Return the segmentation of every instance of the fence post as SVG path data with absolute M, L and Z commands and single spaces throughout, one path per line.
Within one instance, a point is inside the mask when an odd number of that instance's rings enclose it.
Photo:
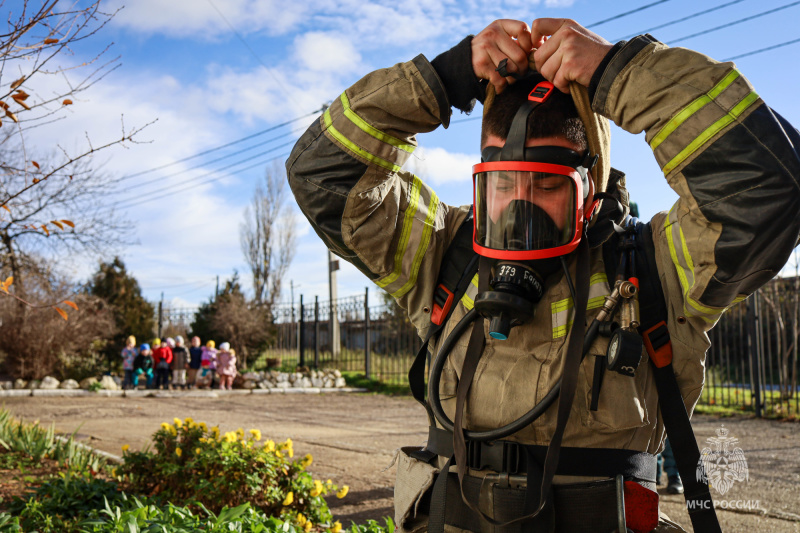
M 758 296 L 758 290 L 748 300 L 746 320 L 747 320 L 747 328 L 748 346 L 750 350 L 751 389 L 755 410 L 755 414 L 757 418 L 761 418 L 763 407 L 761 393 L 760 358 L 759 348 L 760 344 L 759 339 L 759 320 L 756 308 Z
M 303 296 L 301 293 L 300 298 L 300 309 L 299 332 L 299 359 L 298 366 L 305 366 L 305 327 L 304 329 L 305 322 L 304 311 Z
M 315 333 L 314 364 L 314 368 L 319 368 L 319 353 L 320 345 L 319 336 L 320 332 L 319 325 L 319 308 L 318 295 L 315 295 L 314 320 L 315 325 L 314 328 Z
M 367 286 L 365 289 L 364 304 L 364 314 L 365 312 L 364 329 L 365 355 L 365 376 L 368 380 L 371 375 L 371 360 L 370 337 L 370 317 L 368 301 L 369 299 L 369 290 Z

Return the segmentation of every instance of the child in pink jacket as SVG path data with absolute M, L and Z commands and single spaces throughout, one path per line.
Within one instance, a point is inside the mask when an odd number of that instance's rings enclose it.
M 225 389 L 230 390 L 234 379 L 237 374 L 236 363 L 236 358 L 234 350 L 230 348 L 230 344 L 227 342 L 220 343 L 220 348 L 217 357 L 217 372 L 220 378 L 220 384 L 219 388 L 223 390 Z

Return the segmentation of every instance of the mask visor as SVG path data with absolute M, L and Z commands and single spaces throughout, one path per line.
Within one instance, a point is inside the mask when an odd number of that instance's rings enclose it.
M 571 167 L 546 163 L 500 161 L 477 164 L 473 167 L 474 189 L 474 247 L 477 253 L 491 258 L 518 260 L 542 259 L 566 254 L 574 250 L 579 241 L 583 211 L 583 193 L 580 175 Z

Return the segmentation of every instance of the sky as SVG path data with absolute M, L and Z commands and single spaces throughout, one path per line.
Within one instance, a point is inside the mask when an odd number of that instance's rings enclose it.
M 27 142 L 43 149 L 58 143 L 78 148 L 118 137 L 122 122 L 129 128 L 150 124 L 137 136 L 141 142 L 107 150 L 95 156 L 98 167 L 121 179 L 113 198 L 102 199 L 135 224 L 133 243 L 117 250 L 150 301 L 161 299 L 173 307 L 199 305 L 213 295 L 218 275 L 221 285 L 236 269 L 247 287 L 249 278 L 239 242 L 239 228 L 253 191 L 269 167 L 281 170 L 293 143 L 319 115 L 319 110 L 369 71 L 409 60 L 421 53 L 431 59 L 500 17 L 530 21 L 540 17 L 572 18 L 614 43 L 647 30 L 664 43 L 695 49 L 721 61 L 800 39 L 800 1 L 776 0 L 626 0 L 606 3 L 593 0 L 410 0 L 406 1 L 310 0 L 291 2 L 268 0 L 109 0 L 100 3 L 104 11 L 117 13 L 97 35 L 60 59 L 64 68 L 88 62 L 111 43 L 104 57 L 120 57 L 118 67 L 87 91 L 79 94 L 65 119 L 32 133 Z M 410 169 L 431 185 L 444 202 L 455 205 L 472 203 L 471 166 L 479 161 L 479 104 L 471 116 L 454 114 L 450 128 L 418 136 L 419 147 L 409 163 Z M 800 84 L 800 41 L 733 60 L 767 103 L 794 124 L 800 126 L 800 104 L 796 95 Z M 628 187 L 644 220 L 671 206 L 677 198 L 666 183 L 642 135 L 634 136 L 613 126 L 611 163 L 628 175 Z M 297 221 L 298 247 L 284 283 L 281 301 L 328 299 L 327 250 L 294 205 Z M 337 278 L 339 297 L 362 294 L 369 285 L 373 303 L 378 289 L 353 267 L 343 262 Z M 74 276 L 86 278 L 97 266 L 98 257 L 86 257 L 74 263 Z M 22 2 L 15 0 L 2 6 L 11 11 Z

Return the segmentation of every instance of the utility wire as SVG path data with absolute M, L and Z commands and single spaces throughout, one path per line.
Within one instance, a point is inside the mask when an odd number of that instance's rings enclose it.
M 116 181 L 121 181 L 160 170 L 200 157 L 265 134 L 287 125 L 309 117 L 321 112 L 321 108 L 310 113 L 276 125 L 247 136 L 222 145 L 211 148 L 169 163 L 132 174 L 121 177 Z
M 220 9 L 214 4 L 212 0 L 208 0 L 209 3 L 236 36 L 248 50 L 251 54 L 267 71 L 276 82 L 287 97 L 292 100 L 295 104 L 299 106 L 299 103 L 294 98 L 291 92 L 285 87 L 283 83 L 265 63 L 255 51 L 251 47 L 235 28 L 228 20 Z
M 774 45 L 756 50 L 734 56 L 727 58 L 722 61 L 730 61 L 753 55 L 768 51 L 786 46 L 800 42 L 800 38 L 788 41 L 787 41 Z
M 601 25 L 611 21 L 619 19 L 627 16 L 670 1 L 671 0 L 660 0 L 640 7 L 611 17 L 585 26 L 587 28 L 589 28 Z
M 284 153 L 263 161 L 261 161 L 249 166 L 227 174 L 210 179 L 200 183 L 192 184 L 187 187 L 165 193 L 159 197 L 160 198 L 171 196 L 198 186 L 221 180 L 225 177 L 238 174 L 243 172 L 289 155 L 289 151 Z M 149 196 L 139 200 L 128 203 L 125 208 L 133 207 L 145 203 L 154 201 Z
M 699 36 L 708 34 L 712 32 L 727 28 L 748 21 L 768 15 L 794 6 L 800 4 L 800 0 L 785 5 L 750 16 L 728 23 L 688 35 L 668 42 L 667 44 L 671 44 L 690 39 Z
M 170 184 L 158 189 L 147 191 L 142 194 L 127 200 L 123 199 L 121 202 L 134 202 L 140 198 L 146 197 L 148 200 L 152 200 L 152 195 L 168 191 L 174 187 L 188 184 L 201 179 L 218 173 L 233 167 L 260 157 L 296 142 L 295 138 L 284 143 L 244 159 L 238 161 L 231 164 L 185 180 L 177 183 Z M 225 176 L 221 176 L 217 179 L 220 179 Z M 129 203 L 128 206 L 133 205 Z
M 736 0 L 708 9 L 694 13 L 690 15 L 655 26 L 635 33 L 630 34 L 620 38 L 614 39 L 613 42 L 630 39 L 632 37 L 650 32 L 659 29 L 683 22 L 690 19 L 719 10 L 744 1 L 746 0 Z
M 212 160 L 203 162 L 191 167 L 169 174 L 156 177 L 127 187 L 119 192 L 124 192 L 154 183 L 165 179 L 183 174 L 229 158 L 246 152 L 274 141 L 285 138 L 285 136 L 284 135 L 277 137 L 273 137 L 264 141 L 254 144 L 246 148 L 225 155 Z

